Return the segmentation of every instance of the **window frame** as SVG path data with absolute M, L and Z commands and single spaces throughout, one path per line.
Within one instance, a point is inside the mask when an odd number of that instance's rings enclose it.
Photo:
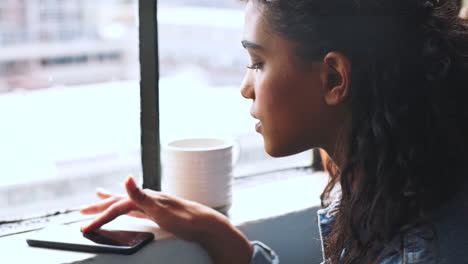
M 161 168 L 160 145 L 159 116 L 159 69 L 158 38 L 157 5 L 157 0 L 138 0 L 139 26 L 139 35 L 140 47 L 139 51 L 140 57 L 140 91 L 141 113 L 140 119 L 141 123 L 141 155 L 143 174 L 143 187 L 161 192 Z

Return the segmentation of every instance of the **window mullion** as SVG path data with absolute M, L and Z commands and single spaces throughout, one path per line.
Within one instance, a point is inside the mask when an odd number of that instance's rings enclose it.
M 143 187 L 159 191 L 161 190 L 161 175 L 160 152 L 159 113 L 159 88 L 158 84 L 159 78 L 158 46 L 157 15 L 157 0 L 139 0 L 139 29 L 140 51 L 140 65 L 141 79 L 140 83 L 141 105 L 141 147 L 143 174 Z

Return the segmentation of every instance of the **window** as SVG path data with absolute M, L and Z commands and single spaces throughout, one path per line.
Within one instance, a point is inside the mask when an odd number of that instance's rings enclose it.
M 16 219 L 67 208 L 75 208 L 95 200 L 94 192 L 97 186 L 120 192 L 122 188 L 121 184 L 128 174 L 133 174 L 138 178 L 142 176 L 140 146 L 140 108 L 138 34 L 138 1 L 108 0 L 104 1 L 84 0 L 0 0 L 0 121 L 2 125 L 0 136 L 0 220 Z
M 151 92 L 151 79 L 148 89 L 139 89 L 140 63 L 138 59 L 138 0 L 108 0 L 104 1 L 82 0 L 2 0 L 0 6 L 0 120 L 6 129 L 0 134 L 2 180 L 0 184 L 0 221 L 67 208 L 73 208 L 94 200 L 95 187 L 100 186 L 117 192 L 122 191 L 123 180 L 129 173 L 141 178 L 142 172 L 141 159 L 155 165 L 149 172 L 157 174 L 159 153 L 141 153 L 140 119 L 154 125 L 155 117 L 151 111 L 160 111 L 160 126 L 153 127 L 154 133 L 142 137 L 152 144 L 159 143 L 158 134 L 162 144 L 174 139 L 185 137 L 238 137 L 241 147 L 241 154 L 234 173 L 237 178 L 288 168 L 310 166 L 312 162 L 311 151 L 280 159 L 270 158 L 264 151 L 262 138 L 254 130 L 255 121 L 248 115 L 251 102 L 241 97 L 239 87 L 248 63 L 247 55 L 240 44 L 243 20 L 243 4 L 232 0 L 158 0 L 159 65 L 160 69 L 159 109 L 146 110 L 140 118 L 140 93 Z M 141 61 L 142 76 L 154 76 L 158 65 L 151 64 L 151 59 Z M 142 46 L 148 51 L 155 48 L 147 43 L 151 36 L 142 36 Z M 154 184 L 144 183 L 148 186 L 159 185 L 157 178 Z M 151 7 L 151 0 L 144 3 Z

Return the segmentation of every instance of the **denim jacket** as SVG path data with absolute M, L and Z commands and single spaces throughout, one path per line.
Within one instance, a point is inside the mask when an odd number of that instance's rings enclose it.
M 403 252 L 384 259 L 380 264 L 436 264 L 436 255 L 435 242 L 432 240 L 423 239 L 432 231 L 420 229 L 410 233 L 405 238 Z M 333 222 L 338 209 L 339 202 L 335 202 L 326 208 L 318 210 L 318 222 L 322 248 L 322 252 L 324 252 L 324 242 L 331 232 Z M 254 253 L 250 264 L 279 264 L 279 258 L 272 250 L 262 243 L 256 241 L 252 243 L 254 247 Z M 323 253 L 323 260 L 322 264 L 330 264 L 330 261 L 326 259 L 325 255 Z
M 430 240 L 426 238 L 433 237 L 433 231 L 428 228 L 422 228 L 408 233 L 403 240 L 403 250 L 401 253 L 393 255 L 384 259 L 380 264 L 435 264 L 437 259 L 436 256 L 436 242 L 432 239 Z M 338 202 L 333 202 L 331 205 L 324 209 L 319 209 L 317 213 L 318 215 L 318 221 L 321 238 L 322 252 L 324 252 L 324 240 L 330 235 L 332 227 L 339 204 Z M 323 255 L 323 260 L 322 264 L 327 264 L 332 263 Z M 400 239 L 395 239 L 395 247 L 399 249 Z M 385 249 L 383 253 L 385 255 Z
M 401 253 L 393 255 L 383 260 L 380 264 L 468 264 L 468 179 L 461 186 L 460 191 L 454 195 L 452 199 L 434 211 L 431 217 L 432 221 L 437 233 L 437 240 L 426 238 L 435 236 L 432 230 L 420 228 L 409 233 L 403 238 L 403 249 Z M 322 253 L 323 251 L 323 241 L 330 235 L 333 222 L 338 209 L 339 202 L 333 202 L 326 208 L 317 210 L 318 218 L 318 223 L 322 244 Z M 262 243 L 254 242 L 254 255 L 250 264 L 279 264 L 279 257 L 270 249 Z M 323 254 L 323 260 L 322 264 L 330 264 Z M 397 247 L 400 248 L 400 238 L 395 241 Z

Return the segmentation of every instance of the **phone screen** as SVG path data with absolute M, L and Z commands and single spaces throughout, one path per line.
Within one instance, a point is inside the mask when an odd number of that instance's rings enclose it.
M 39 231 L 27 239 L 27 243 L 31 246 L 70 250 L 84 251 L 88 252 L 115 253 L 130 254 L 135 252 L 145 244 L 153 240 L 154 236 L 153 233 L 116 230 L 99 229 L 89 233 L 83 233 L 76 227 L 64 226 L 59 226 L 49 227 Z

